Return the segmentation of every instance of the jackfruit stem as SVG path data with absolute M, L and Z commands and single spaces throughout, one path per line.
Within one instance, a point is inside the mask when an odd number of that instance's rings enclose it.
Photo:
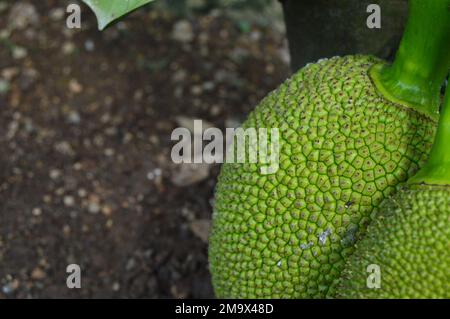
M 431 151 L 428 161 L 416 175 L 408 181 L 409 184 L 417 184 L 446 185 L 450 185 L 450 145 L 449 141 L 450 133 L 450 87 L 447 91 L 439 122 L 434 144 Z
M 412 107 L 418 111 L 437 118 L 441 101 L 440 90 L 450 67 L 450 0 L 434 0 L 430 1 L 418 0 L 409 0 L 409 16 L 405 31 L 394 61 L 391 65 L 384 64 L 375 66 L 371 71 L 371 76 L 380 91 L 395 102 Z

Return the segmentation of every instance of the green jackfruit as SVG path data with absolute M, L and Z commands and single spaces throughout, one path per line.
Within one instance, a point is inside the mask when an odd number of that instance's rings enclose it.
M 209 254 L 213 286 L 218 297 L 233 298 L 320 298 L 325 297 L 331 283 L 340 276 L 346 258 L 352 254 L 358 233 L 364 231 L 374 209 L 385 198 L 391 195 L 398 185 L 412 176 L 425 161 L 432 145 L 436 124 L 436 120 L 411 108 L 391 102 L 377 90 L 370 77 L 369 70 L 381 61 L 369 56 L 348 56 L 334 58 L 306 66 L 264 99 L 249 116 L 242 128 L 278 128 L 280 132 L 280 168 L 275 174 L 265 175 L 260 174 L 260 164 L 223 164 L 217 185 Z
M 414 185 L 403 190 L 384 202 L 377 211 L 373 223 L 369 226 L 366 237 L 357 243 L 354 255 L 350 257 L 342 276 L 336 285 L 335 292 L 336 296 L 344 298 L 450 298 L 450 186 Z M 370 269 L 370 265 L 375 265 L 377 273 Z

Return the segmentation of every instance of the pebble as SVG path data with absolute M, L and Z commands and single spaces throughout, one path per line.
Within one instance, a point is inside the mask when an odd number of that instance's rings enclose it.
M 100 210 L 101 209 L 99 204 L 97 203 L 89 203 L 88 208 L 89 212 L 93 214 L 97 214 Z
M 85 189 L 81 188 L 78 190 L 78 196 L 82 198 L 86 197 L 87 195 L 87 191 Z
M 117 282 L 115 282 L 112 287 L 112 290 L 115 291 L 119 291 L 120 289 L 120 284 Z
M 147 173 L 147 179 L 150 180 L 154 180 L 156 178 L 161 176 L 162 174 L 162 170 L 159 168 L 157 168 Z
M 181 187 L 183 187 L 195 184 L 208 178 L 210 173 L 211 165 L 205 163 L 195 164 L 185 163 L 178 165 L 180 167 L 172 173 L 171 180 L 174 185 Z
M 66 41 L 62 46 L 62 50 L 63 54 L 68 55 L 72 54 L 75 50 L 76 47 L 74 43 L 69 41 Z
M 63 19 L 65 15 L 65 10 L 62 8 L 55 8 L 51 10 L 50 10 L 49 14 L 49 18 L 54 21 L 59 21 Z
M 74 111 L 70 111 L 67 117 L 67 119 L 68 123 L 78 125 L 76 124 L 80 124 L 81 120 L 80 114 L 78 112 Z
M 8 93 L 10 89 L 10 82 L 6 80 L 2 79 L 0 79 L 0 95 L 4 95 Z
M 9 68 L 5 68 L 1 71 L 1 75 L 5 80 L 10 81 L 19 74 L 20 71 L 19 68 L 13 67 L 7 67 Z
M 37 207 L 35 208 L 33 208 L 32 213 L 32 215 L 36 216 L 40 216 L 42 213 L 42 209 Z
M 72 147 L 69 142 L 65 141 L 63 141 L 55 144 L 55 150 L 60 153 L 64 155 L 72 156 L 75 153 Z
M 70 207 L 74 206 L 75 202 L 75 200 L 73 196 L 68 196 L 70 195 L 66 196 L 65 195 L 63 202 L 64 200 L 64 205 L 68 207 Z
M 111 148 L 108 148 L 104 150 L 104 152 L 105 156 L 110 157 L 114 156 L 115 152 L 115 150 Z
M 199 219 L 201 220 L 196 220 L 190 223 L 189 227 L 193 234 L 197 236 L 199 238 L 205 243 L 207 243 L 211 226 L 211 221 L 208 219 Z
M 12 51 L 12 55 L 15 60 L 19 60 L 25 58 L 28 54 L 27 50 L 25 48 L 17 46 L 15 46 Z
M 203 93 L 203 89 L 202 86 L 198 85 L 193 85 L 191 88 L 191 93 L 196 96 L 198 96 L 202 94 Z
M 104 205 L 101 209 L 103 215 L 107 216 L 111 216 L 112 212 L 113 211 L 111 207 L 107 205 Z
M 39 16 L 35 6 L 30 3 L 19 1 L 21 2 L 16 2 L 10 10 L 9 16 L 8 21 L 9 19 L 9 27 L 14 30 L 15 29 L 22 30 L 30 26 L 39 26 Z
M 129 271 L 133 269 L 136 265 L 136 263 L 135 259 L 132 258 L 128 260 L 125 268 L 126 268 L 127 271 Z
M 173 73 L 172 78 L 172 79 L 175 83 L 184 82 L 187 77 L 187 72 L 185 70 L 181 69 Z
M 185 20 L 180 20 L 174 25 L 172 33 L 172 37 L 173 39 L 182 43 L 187 43 L 191 42 L 194 38 L 194 35 L 191 23 L 189 21 Z
M 69 88 L 70 92 L 77 94 L 82 92 L 83 90 L 83 86 L 75 79 L 71 79 L 69 83 Z
M 41 280 L 45 278 L 46 277 L 46 273 L 40 268 L 38 267 L 34 269 L 31 274 L 31 278 L 35 280 Z
M 113 220 L 112 219 L 108 219 L 105 225 L 107 229 L 108 227 L 108 229 L 112 228 L 113 224 Z
M 50 178 L 54 180 L 58 179 L 61 175 L 61 171 L 57 169 L 52 169 L 49 174 Z
M 89 39 L 85 41 L 84 46 L 86 50 L 86 51 L 91 52 L 95 50 L 95 43 L 91 40 Z
M 18 289 L 20 285 L 20 282 L 16 279 L 13 280 L 2 287 L 2 292 L 7 295 L 12 293 Z
M 210 114 L 213 116 L 218 116 L 221 112 L 221 108 L 220 106 L 215 104 L 216 105 L 212 105 L 210 109 Z
M 68 225 L 64 225 L 62 231 L 63 229 L 63 233 L 66 237 L 67 236 L 70 234 L 71 230 L 70 226 Z
M 88 207 L 88 211 L 93 214 L 96 214 L 100 212 L 101 210 L 100 202 L 100 198 L 96 195 L 90 195 L 89 198 Z

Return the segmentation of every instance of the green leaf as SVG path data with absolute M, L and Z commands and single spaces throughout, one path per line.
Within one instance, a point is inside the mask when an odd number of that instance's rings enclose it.
M 94 12 L 97 18 L 98 22 L 98 26 L 100 30 L 103 30 L 108 24 L 117 19 L 146 4 L 147 4 L 155 0 L 83 0 Z

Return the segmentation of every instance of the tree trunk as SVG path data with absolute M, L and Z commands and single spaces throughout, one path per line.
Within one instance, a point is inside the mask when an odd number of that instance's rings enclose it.
M 406 21 L 408 10 L 408 0 L 282 0 L 291 55 L 292 67 L 294 71 L 302 67 L 307 63 L 316 61 L 321 58 L 354 54 L 371 54 L 390 61 L 394 56 L 400 40 Z M 381 9 L 381 28 L 368 29 L 366 22 L 371 13 L 366 11 L 369 4 L 379 4 Z

